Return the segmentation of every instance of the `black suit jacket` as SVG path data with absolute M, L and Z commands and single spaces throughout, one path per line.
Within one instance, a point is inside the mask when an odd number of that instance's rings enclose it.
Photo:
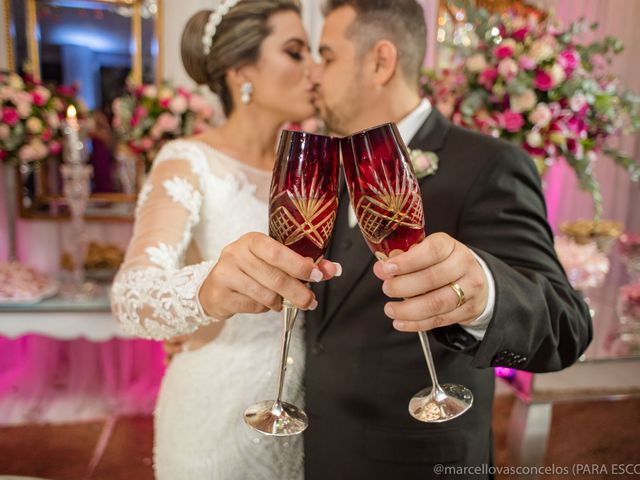
M 375 261 L 357 228 L 348 228 L 348 198 L 346 191 L 341 194 L 338 218 L 328 257 L 343 264 L 343 276 L 314 287 L 320 307 L 306 315 L 306 409 L 311 423 L 305 434 L 305 480 L 350 479 L 416 479 L 443 478 L 434 473 L 435 464 L 480 466 L 491 461 L 491 414 L 494 386 L 493 366 L 507 366 L 538 372 L 557 370 L 574 363 L 591 341 L 592 331 L 587 305 L 571 287 L 555 255 L 539 178 L 531 159 L 524 152 L 510 144 L 454 126 L 434 109 L 409 146 L 438 154 L 438 172 L 421 180 L 427 234 L 444 231 L 473 249 L 489 265 L 496 283 L 495 310 L 483 341 L 479 342 L 458 326 L 437 329 L 429 336 L 440 383 L 461 383 L 472 390 L 475 402 L 471 410 L 457 419 L 440 424 L 424 424 L 413 419 L 407 411 L 410 396 L 430 384 L 417 334 L 396 332 L 382 310 L 387 299 L 371 269 Z

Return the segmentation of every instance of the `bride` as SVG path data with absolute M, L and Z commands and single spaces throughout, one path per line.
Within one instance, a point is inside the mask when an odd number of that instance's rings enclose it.
M 311 63 L 307 39 L 295 0 L 223 0 L 214 11 L 200 11 L 189 20 L 182 37 L 182 59 L 188 74 L 199 84 L 206 84 L 220 97 L 228 120 L 222 126 L 196 137 L 173 141 L 162 148 L 139 196 L 133 238 L 112 289 L 113 312 L 127 331 L 144 338 L 162 339 L 190 333 L 185 352 L 174 356 L 163 380 L 155 413 L 155 472 L 158 479 L 303 479 L 302 437 L 276 438 L 262 436 L 245 425 L 241 417 L 246 406 L 274 396 L 279 345 L 281 300 L 283 296 L 305 311 L 318 305 L 306 282 L 326 280 L 337 273 L 337 267 L 324 259 L 317 266 L 267 236 L 268 196 L 279 128 L 287 121 L 300 121 L 313 115 L 313 86 L 308 74 Z M 293 335 L 285 391 L 285 399 L 301 406 L 303 402 L 302 379 L 304 364 L 302 321 L 300 317 Z

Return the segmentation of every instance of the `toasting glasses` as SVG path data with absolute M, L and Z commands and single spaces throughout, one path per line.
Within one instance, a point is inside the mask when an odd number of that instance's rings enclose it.
M 339 140 L 324 136 L 285 130 L 281 136 L 270 190 L 269 231 L 270 236 L 303 256 L 319 261 L 325 252 L 335 223 L 338 199 Z M 264 400 L 245 409 L 244 419 L 247 424 L 262 433 L 274 436 L 296 435 L 304 431 L 308 425 L 307 415 L 300 407 L 281 401 L 290 340 L 298 309 L 287 300 L 283 298 L 283 329 L 280 367 L 276 400 Z
M 409 155 L 395 125 L 390 123 L 367 130 L 341 140 L 342 161 L 352 205 L 365 240 L 378 259 L 385 261 L 424 239 L 424 217 L 422 200 L 418 183 L 411 164 Z M 409 413 L 419 421 L 431 423 L 448 421 L 459 416 L 469 409 L 473 401 L 473 394 L 464 386 L 452 384 L 439 384 L 426 332 L 418 332 L 433 387 L 429 387 L 418 392 L 409 402 Z

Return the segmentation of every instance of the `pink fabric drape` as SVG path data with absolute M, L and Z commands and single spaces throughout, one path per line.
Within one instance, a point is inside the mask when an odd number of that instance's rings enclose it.
M 40 421 L 71 421 L 100 417 L 110 413 L 125 414 L 147 414 L 152 413 L 159 384 L 164 372 L 162 347 L 158 342 L 116 339 L 97 343 L 81 339 L 70 341 L 61 341 L 37 335 L 29 335 L 13 340 L 0 338 L 0 424 Z

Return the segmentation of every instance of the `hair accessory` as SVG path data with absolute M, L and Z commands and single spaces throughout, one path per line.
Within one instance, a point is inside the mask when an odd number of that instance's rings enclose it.
M 223 17 L 228 13 L 230 9 L 234 7 L 241 0 L 222 0 L 219 4 L 212 12 L 204 29 L 204 34 L 202 38 L 203 48 L 204 55 L 209 55 L 217 28 L 221 22 Z

